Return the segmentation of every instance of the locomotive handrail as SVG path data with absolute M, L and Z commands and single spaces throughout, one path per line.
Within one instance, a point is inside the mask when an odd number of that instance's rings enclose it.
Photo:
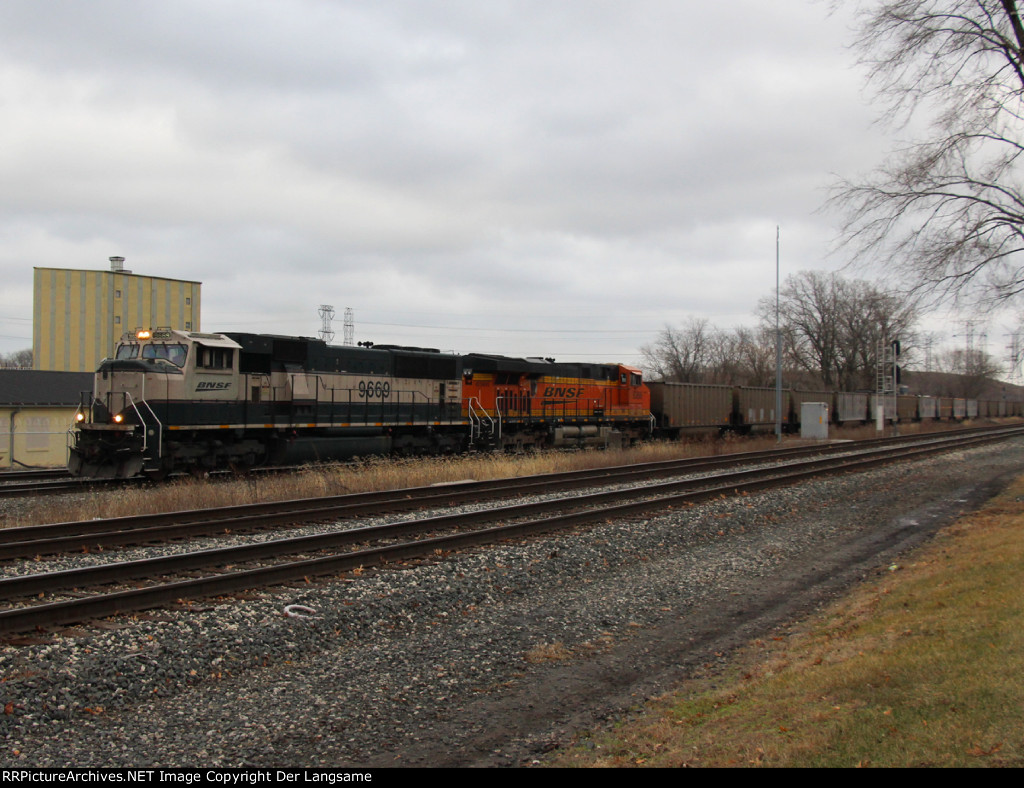
M 472 397 L 467 400 L 467 412 L 470 422 L 471 438 L 482 437 L 482 423 L 486 420 L 490 425 L 490 429 L 493 434 L 494 428 L 494 421 L 482 406 L 477 397 Z
M 498 396 L 495 399 L 495 412 L 497 427 L 496 437 L 500 440 L 502 436 L 503 416 L 501 409 L 501 402 L 504 397 Z
M 541 401 L 541 413 L 546 418 L 558 418 L 563 420 L 595 417 L 600 401 L 593 398 L 546 398 Z
M 149 447 L 148 432 L 148 424 L 130 392 L 124 391 L 123 394 L 138 417 L 143 427 L 143 433 L 142 437 L 143 443 L 142 449 L 144 458 Z M 146 399 L 143 398 L 142 403 L 149 412 L 156 424 L 157 448 L 156 459 L 162 458 L 162 423 L 153 410 Z M 143 387 L 143 397 L 145 397 L 145 392 Z
M 359 398 L 355 400 L 356 390 L 350 387 L 327 385 L 323 376 L 316 374 L 313 399 L 309 400 L 313 407 L 315 421 L 338 419 L 361 421 L 369 425 L 382 420 L 389 421 L 404 418 L 401 411 L 406 410 L 409 419 L 436 418 L 442 420 L 459 420 L 461 415 L 452 411 L 459 407 L 458 403 L 439 401 L 422 391 L 414 389 L 401 389 L 393 386 L 393 378 L 384 381 L 387 387 L 380 393 L 369 394 L 371 387 L 367 386 L 366 395 L 359 394 Z M 293 395 L 292 404 L 298 402 Z M 330 400 L 325 396 L 330 393 Z
M 157 449 L 156 458 L 162 458 L 162 434 L 163 432 L 162 423 L 153 410 L 148 401 L 144 401 L 145 406 L 152 416 L 156 423 Z M 144 436 L 144 447 L 147 442 L 146 436 Z
M 90 401 L 89 410 L 91 416 L 93 394 L 90 392 L 80 392 L 80 400 L 72 419 L 71 423 L 66 432 L 66 443 L 67 459 L 66 464 L 70 463 L 72 447 L 76 442 L 74 430 L 79 423 L 79 416 L 83 411 L 83 402 L 85 395 L 88 395 Z

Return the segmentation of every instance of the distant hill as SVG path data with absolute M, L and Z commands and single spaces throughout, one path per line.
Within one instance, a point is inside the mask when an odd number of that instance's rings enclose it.
M 950 373 L 905 371 L 901 378 L 901 386 L 905 386 L 910 394 L 960 397 L 989 400 L 1024 400 L 1024 387 L 988 378 L 978 378 Z

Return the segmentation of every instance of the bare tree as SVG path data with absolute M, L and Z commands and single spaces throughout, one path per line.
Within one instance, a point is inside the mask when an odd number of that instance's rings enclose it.
M 734 335 L 733 353 L 737 369 L 737 379 L 731 382 L 743 385 L 766 387 L 774 386 L 776 377 L 776 344 L 774 327 L 762 327 L 753 329 L 741 327 L 735 330 Z
M 717 329 L 704 319 L 691 319 L 681 330 L 668 325 L 659 335 L 656 343 L 640 348 L 644 358 L 643 366 L 649 378 L 677 382 L 762 386 L 774 385 L 775 371 L 775 355 L 774 330 L 740 327 L 730 331 Z
M 861 7 L 859 46 L 863 62 L 870 66 L 870 82 L 888 102 L 887 119 L 904 126 L 912 118 L 926 112 L 932 124 L 926 138 L 900 150 L 872 176 L 862 182 L 844 181 L 836 187 L 832 200 L 849 213 L 842 237 L 867 259 L 889 263 L 917 292 L 968 299 L 1005 300 L 1024 291 L 1024 198 L 1020 167 L 1024 144 L 1022 121 L 1024 90 L 1024 31 L 1016 0 L 878 0 Z
M 834 273 L 806 271 L 789 277 L 781 289 L 779 303 L 784 352 L 784 377 L 787 385 L 805 388 L 840 388 L 848 391 L 873 387 L 879 346 L 899 337 L 906 352 L 913 348 L 913 327 L 918 312 L 911 301 L 889 294 L 864 281 L 849 281 Z M 727 331 L 718 330 L 705 319 L 692 318 L 680 329 L 666 325 L 654 343 L 640 348 L 647 377 L 671 382 L 704 383 L 774 387 L 776 374 L 775 296 L 763 298 L 757 309 L 762 322 L 757 330 L 743 327 Z
M 775 356 L 774 333 L 767 333 L 761 329 L 739 327 L 730 331 L 716 330 L 712 332 L 708 356 L 708 365 L 702 378 L 702 382 L 734 385 L 762 386 L 774 385 L 775 369 Z
M 1003 372 L 1003 368 L 986 352 L 975 349 L 953 349 L 940 354 L 938 361 L 940 370 L 956 376 L 954 379 L 945 381 L 945 393 L 949 396 L 975 398 L 979 397 L 993 379 Z
M 805 271 L 789 277 L 780 289 L 778 302 L 780 325 L 787 359 L 799 369 L 819 376 L 821 385 L 832 388 L 837 382 L 837 358 L 840 333 L 839 308 L 841 278 L 836 275 L 810 271 Z M 773 324 L 776 305 L 774 298 L 765 298 L 758 304 L 763 325 Z
M 880 290 L 865 281 L 846 282 L 840 305 L 841 338 L 838 359 L 838 376 L 842 390 L 874 389 L 875 385 L 876 365 L 880 346 L 889 346 L 895 339 L 901 343 L 901 366 L 907 366 L 913 363 L 916 349 L 917 337 L 914 327 L 919 312 L 912 301 Z
M 803 374 L 797 385 L 854 390 L 872 387 L 879 345 L 899 337 L 909 350 L 912 346 L 912 330 L 918 312 L 912 301 L 886 293 L 863 281 L 848 281 L 838 275 L 805 270 L 788 278 L 779 292 L 779 312 L 784 351 L 790 376 Z M 774 326 L 776 300 L 771 296 L 760 301 L 759 312 L 764 327 Z
M 664 328 L 653 345 L 641 347 L 644 371 L 649 377 L 674 382 L 704 382 L 705 373 L 709 365 L 712 336 L 714 330 L 706 319 L 691 318 L 681 330 L 668 325 Z
M 6 368 L 31 369 L 33 364 L 33 354 L 31 349 L 25 349 L 0 356 L 0 367 Z

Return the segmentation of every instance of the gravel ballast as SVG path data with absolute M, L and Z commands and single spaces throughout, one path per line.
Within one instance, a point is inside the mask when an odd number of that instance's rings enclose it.
M 0 648 L 3 766 L 289 766 L 520 765 L 582 730 L 613 720 L 683 677 L 725 659 L 729 649 L 806 613 L 990 497 L 1024 468 L 1024 438 L 999 444 L 632 520 L 451 555 L 420 563 L 220 600 L 75 628 Z M 286 617 L 288 604 L 310 608 L 305 617 Z

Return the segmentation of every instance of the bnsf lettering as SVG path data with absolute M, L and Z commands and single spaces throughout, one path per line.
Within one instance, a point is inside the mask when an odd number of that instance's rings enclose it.
M 197 384 L 196 391 L 221 391 L 228 390 L 231 386 L 231 382 L 202 381 Z
M 582 387 L 547 386 L 543 394 L 544 397 L 551 397 L 574 398 L 582 395 Z

